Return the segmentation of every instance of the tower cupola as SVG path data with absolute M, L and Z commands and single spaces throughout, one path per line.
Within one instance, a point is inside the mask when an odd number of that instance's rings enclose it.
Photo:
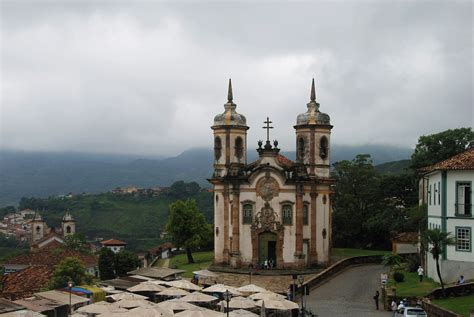
M 236 112 L 236 105 L 233 101 L 233 95 L 231 79 L 229 78 L 227 103 L 224 104 L 225 111 L 221 114 L 216 115 L 214 119 L 214 126 L 238 126 L 247 127 L 246 120 L 245 116 Z
M 62 219 L 62 232 L 64 237 L 75 234 L 75 227 L 76 225 L 75 220 L 69 211 L 66 211 L 66 212 Z
M 308 110 L 304 113 L 297 115 L 297 126 L 302 125 L 330 125 L 330 118 L 328 114 L 320 112 L 319 109 L 320 104 L 316 100 L 316 95 L 314 78 L 313 77 L 310 97 L 310 101 L 307 105 Z

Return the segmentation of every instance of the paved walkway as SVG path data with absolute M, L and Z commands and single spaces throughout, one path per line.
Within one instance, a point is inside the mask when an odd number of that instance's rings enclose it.
M 349 268 L 329 281 L 317 288 L 311 291 L 310 295 L 306 297 L 307 308 L 309 308 L 320 317 L 333 317 L 341 316 L 364 317 L 389 317 L 393 315 L 389 312 L 375 310 L 375 304 L 373 298 L 376 290 L 379 289 L 380 278 L 380 274 L 385 272 L 387 269 L 380 265 L 366 265 Z

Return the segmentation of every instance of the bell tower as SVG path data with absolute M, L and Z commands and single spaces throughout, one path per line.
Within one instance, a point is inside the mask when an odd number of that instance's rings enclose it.
M 328 114 L 319 111 L 320 104 L 316 100 L 315 82 L 313 77 L 310 96 L 310 101 L 307 105 L 308 111 L 297 116 L 297 123 L 294 127 L 296 131 L 296 159 L 298 163 L 304 164 L 310 177 L 329 177 L 330 167 L 330 134 L 333 127 L 330 123 L 330 118 Z
M 36 212 L 34 217 L 31 222 L 32 241 L 35 242 L 43 238 L 45 234 L 45 224 L 41 216 L 38 212 Z
M 68 210 L 63 217 L 62 222 L 62 232 L 64 237 L 75 234 L 75 220 L 72 216 Z
M 225 111 L 221 114 L 217 115 L 214 120 L 214 125 L 211 127 L 214 132 L 214 173 L 213 178 L 225 177 L 228 173 L 233 173 L 240 166 L 246 165 L 247 161 L 247 131 L 249 128 L 246 124 L 246 117 L 236 112 L 236 105 L 233 101 L 233 95 L 231 79 L 229 78 L 227 103 L 224 104 Z

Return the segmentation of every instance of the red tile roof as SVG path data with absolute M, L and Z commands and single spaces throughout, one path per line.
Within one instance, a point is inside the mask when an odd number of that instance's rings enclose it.
M 53 268 L 48 266 L 31 266 L 20 271 L 8 274 L 3 277 L 3 288 L 0 296 L 13 300 L 14 300 L 31 296 L 35 293 L 44 289 L 47 285 L 53 274 Z
M 127 245 L 127 243 L 123 241 L 115 239 L 108 239 L 110 240 L 101 241 L 101 244 L 107 246 L 118 246 Z
M 392 240 L 393 242 L 404 243 L 417 243 L 418 241 L 418 233 L 416 232 L 402 232 L 394 237 Z
M 284 166 L 285 167 L 291 167 L 293 165 L 293 161 L 284 156 L 279 154 L 278 156 L 277 154 L 277 159 L 280 165 Z
M 421 171 L 428 173 L 437 170 L 470 170 L 474 169 L 474 147 L 461 153 L 442 161 L 430 166 L 422 168 Z
M 98 262 L 97 256 L 83 254 L 79 252 L 70 250 L 63 249 L 59 248 L 53 249 L 45 248 L 47 249 L 41 249 L 41 252 L 37 252 L 31 253 L 27 255 L 22 255 L 9 260 L 5 261 L 5 265 L 12 264 L 20 265 L 37 266 L 48 266 L 53 267 L 59 264 L 64 258 L 69 257 L 76 257 L 83 261 L 86 267 L 96 266 Z

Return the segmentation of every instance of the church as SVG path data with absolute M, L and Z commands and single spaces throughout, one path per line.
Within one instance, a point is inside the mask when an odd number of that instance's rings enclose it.
M 247 127 L 245 115 L 237 113 L 230 79 L 228 90 L 228 101 L 224 105 L 225 111 L 215 117 L 212 128 L 214 136 L 214 172 L 209 181 L 214 187 L 214 264 L 236 268 L 260 267 L 265 261 L 270 262 L 276 269 L 303 269 L 325 264 L 329 261 L 331 245 L 331 186 L 334 182 L 330 175 L 330 138 L 332 127 L 329 115 L 320 112 L 313 79 L 307 111 L 297 116 L 295 130 L 296 161 L 292 161 L 280 154 L 277 141 L 270 142 L 269 132 L 271 128 L 269 118 L 264 122 L 267 136 L 266 141 L 258 141 L 257 145 L 258 159 L 252 163 L 247 161 Z
M 43 248 L 52 245 L 64 244 L 64 240 L 67 236 L 75 234 L 76 230 L 76 222 L 72 215 L 67 211 L 62 219 L 60 228 L 49 228 L 46 223 L 37 211 L 30 223 L 31 234 L 30 247 L 30 251 L 36 251 Z

